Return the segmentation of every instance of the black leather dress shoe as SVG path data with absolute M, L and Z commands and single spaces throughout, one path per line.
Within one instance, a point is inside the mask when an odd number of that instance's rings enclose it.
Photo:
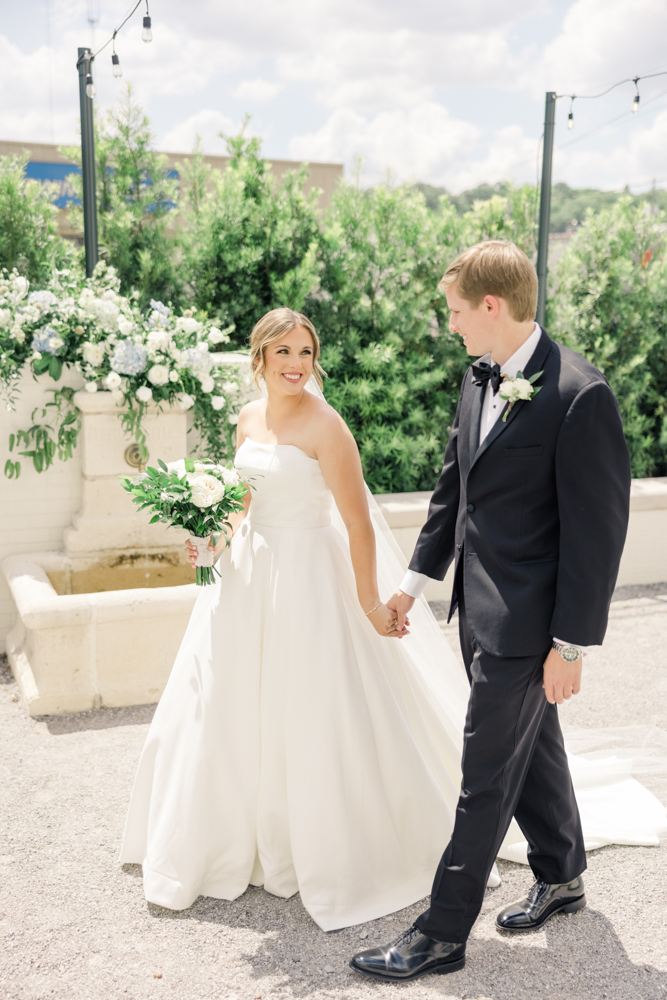
M 445 974 L 463 968 L 465 964 L 465 944 L 450 943 L 437 941 L 427 937 L 414 924 L 392 944 L 360 952 L 351 959 L 350 966 L 356 971 L 383 980 L 408 981 L 429 973 Z
M 562 884 L 548 884 L 539 880 L 535 882 L 526 899 L 509 905 L 498 915 L 496 923 L 499 928 L 512 932 L 533 930 L 541 927 L 552 916 L 557 913 L 572 913 L 586 907 L 583 878 L 579 876 L 571 882 Z

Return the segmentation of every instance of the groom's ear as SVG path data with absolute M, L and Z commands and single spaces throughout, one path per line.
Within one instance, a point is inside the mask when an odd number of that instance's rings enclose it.
M 503 300 L 498 296 L 494 295 L 485 295 L 480 306 L 489 317 L 494 318 L 501 313 Z

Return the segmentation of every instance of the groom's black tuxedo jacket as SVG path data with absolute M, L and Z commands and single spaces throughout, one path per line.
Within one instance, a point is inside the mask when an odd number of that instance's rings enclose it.
M 585 646 L 601 643 L 606 630 L 609 606 L 617 575 L 629 518 L 630 462 L 617 401 L 603 375 L 575 352 L 553 342 L 543 330 L 538 345 L 524 372 L 527 378 L 543 370 L 536 384 L 543 388 L 530 400 L 515 403 L 504 424 L 500 417 L 480 446 L 479 441 L 484 389 L 473 384 L 471 368 L 464 377 L 457 412 L 446 449 L 444 466 L 432 497 L 427 518 L 410 563 L 410 569 L 442 580 L 453 559 L 462 560 L 467 622 L 476 641 L 487 654 L 510 657 L 536 655 L 546 650 L 552 637 Z M 449 618 L 458 603 L 455 586 Z

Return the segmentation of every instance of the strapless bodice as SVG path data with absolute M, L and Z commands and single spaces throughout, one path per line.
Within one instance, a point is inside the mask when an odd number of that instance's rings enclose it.
M 235 466 L 240 473 L 249 478 L 253 488 L 248 520 L 252 524 L 289 528 L 318 528 L 328 526 L 331 522 L 332 495 L 326 484 L 318 462 L 294 445 L 264 444 L 247 438 L 236 453 Z

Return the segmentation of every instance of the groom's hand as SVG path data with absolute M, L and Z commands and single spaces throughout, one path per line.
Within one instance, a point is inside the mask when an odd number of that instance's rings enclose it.
M 407 624 L 409 624 L 408 614 L 416 600 L 398 589 L 386 603 L 387 607 L 394 612 L 398 619 L 397 630 L 398 632 Z
M 551 704 L 561 704 L 573 695 L 580 693 L 583 658 L 581 657 L 576 661 L 569 663 L 564 660 L 555 649 L 551 649 L 544 663 L 543 674 L 543 686 L 547 700 Z

